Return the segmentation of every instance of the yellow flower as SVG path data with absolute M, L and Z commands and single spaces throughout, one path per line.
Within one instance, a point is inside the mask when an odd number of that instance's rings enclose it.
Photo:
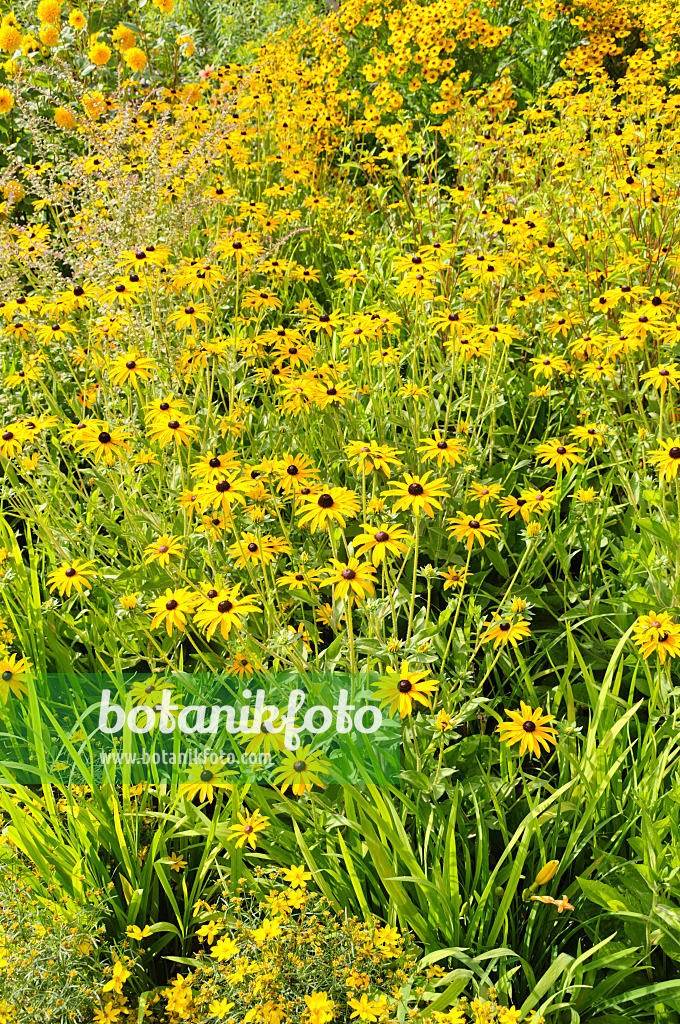
M 188 861 L 180 854 L 176 854 L 174 851 L 169 854 L 170 869 L 180 874 L 188 865 Z
M 214 944 L 211 950 L 210 956 L 221 963 L 229 959 L 233 956 L 238 953 L 239 949 L 238 944 L 231 938 L 227 936 L 223 936 Z
M 560 861 L 558 860 L 551 860 L 545 864 L 538 873 L 530 888 L 533 889 L 545 884 L 553 879 L 558 870 Z
M 45 46 L 52 47 L 56 46 L 59 40 L 60 36 L 59 28 L 53 25 L 44 25 L 41 29 L 39 36 L 40 40 Z
M 145 565 L 148 565 L 156 559 L 161 567 L 167 565 L 173 557 L 180 557 L 184 554 L 185 547 L 179 543 L 179 538 L 173 535 L 164 534 L 158 537 L 156 541 L 146 547 L 144 552 L 145 558 Z
M 77 31 L 81 30 L 87 25 L 87 20 L 80 10 L 74 9 L 69 13 L 69 24 Z
M 92 567 L 95 561 L 86 561 L 76 560 L 71 562 L 66 561 L 62 562 L 60 567 L 49 574 L 48 579 L 50 586 L 50 593 L 57 589 L 60 597 L 69 597 L 73 588 L 79 593 L 82 593 L 84 588 L 90 589 L 90 579 L 97 576 L 97 572 Z
M 0 88 L 0 115 L 7 114 L 14 106 L 14 97 L 8 88 Z
M 253 851 L 257 845 L 257 839 L 258 833 L 264 831 L 271 820 L 267 817 L 261 815 L 257 807 L 252 814 L 246 812 L 245 816 L 238 812 L 239 823 L 229 826 L 234 835 L 227 837 L 231 840 L 236 840 L 236 849 L 244 846 L 246 841 Z
M 71 111 L 67 108 L 62 106 L 56 106 L 54 114 L 54 121 L 57 126 L 65 130 L 71 130 L 76 127 L 77 122 L 75 117 Z
M 523 755 L 527 750 L 537 756 L 541 756 L 541 746 L 547 751 L 551 743 L 556 745 L 556 731 L 548 723 L 554 720 L 555 716 L 551 715 L 542 716 L 542 708 L 533 709 L 520 700 L 520 712 L 506 710 L 512 721 L 499 724 L 497 731 L 501 734 L 501 740 L 511 746 L 516 743 L 520 743 L 519 754 Z
M 304 999 L 307 1009 L 304 1016 L 308 1024 L 326 1024 L 334 1018 L 336 1009 L 335 1004 L 329 997 L 327 991 L 321 991 L 305 995 Z
M 126 935 L 130 938 L 136 941 L 141 941 L 152 934 L 150 927 L 147 925 L 142 929 L 135 925 L 127 926 Z
M 132 71 L 136 72 L 144 70 L 147 65 L 147 56 L 143 50 L 134 46 L 124 51 L 124 60 L 126 64 Z
M 40 0 L 36 11 L 38 19 L 45 24 L 55 25 L 59 23 L 61 12 L 61 4 L 56 0 Z
M 516 649 L 518 642 L 531 635 L 528 621 L 521 619 L 516 622 L 504 621 L 498 621 L 491 624 L 489 626 L 480 638 L 481 643 L 486 643 L 492 640 L 494 641 L 494 650 L 509 643 Z
M 91 62 L 98 66 L 103 66 L 110 60 L 112 53 L 111 49 L 105 44 L 97 41 L 90 49 L 88 55 Z
M 102 992 L 113 991 L 118 995 L 122 995 L 123 985 L 132 974 L 120 961 L 116 961 L 113 968 L 113 974 L 111 980 L 103 986 Z
M 428 471 L 421 475 L 404 474 L 404 481 L 394 483 L 390 489 L 381 492 L 383 496 L 398 496 L 399 500 L 394 505 L 394 512 L 409 508 L 417 515 L 422 511 L 429 517 L 434 517 L 433 508 L 441 509 L 441 504 L 437 499 L 445 494 L 449 487 L 444 478 L 429 479 L 432 472 Z
M 456 518 L 448 518 L 446 522 L 450 524 L 449 536 L 453 536 L 458 540 L 466 540 L 466 548 L 470 551 L 476 539 L 482 547 L 485 547 L 485 538 L 490 537 L 498 539 L 498 524 L 496 520 L 485 519 L 479 514 L 474 516 L 458 510 Z
M 388 673 L 384 675 L 380 684 L 375 688 L 376 696 L 382 698 L 381 707 L 390 704 L 389 713 L 391 717 L 398 708 L 401 719 L 413 713 L 414 702 L 430 707 L 430 696 L 437 688 L 437 682 L 431 678 L 428 671 L 413 672 L 409 670 L 409 662 L 404 660 L 399 673 Z
M 258 945 L 259 946 L 273 938 L 277 937 L 281 932 L 281 926 L 279 920 L 265 919 L 260 927 L 253 930 L 252 935 Z

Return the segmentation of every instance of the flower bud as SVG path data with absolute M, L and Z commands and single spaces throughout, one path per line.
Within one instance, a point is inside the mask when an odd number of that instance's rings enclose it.
M 559 865 L 559 860 L 551 860 L 539 871 L 534 882 L 531 887 L 532 890 L 550 881 L 556 875 Z

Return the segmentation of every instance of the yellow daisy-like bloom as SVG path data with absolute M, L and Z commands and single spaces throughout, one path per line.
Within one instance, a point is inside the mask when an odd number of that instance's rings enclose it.
M 249 482 L 235 472 L 225 474 L 219 480 L 207 481 L 198 488 L 198 500 L 202 508 L 222 509 L 224 512 L 228 512 L 234 503 L 243 504 L 245 500 L 244 493 Z
M 309 496 L 299 511 L 300 513 L 299 525 L 309 524 L 311 531 L 326 529 L 329 522 L 336 522 L 344 529 L 346 525 L 346 519 L 355 517 L 359 510 L 359 502 L 355 492 L 343 487 L 332 487 L 322 493 Z
M 176 311 L 168 317 L 168 323 L 173 323 L 177 331 L 190 329 L 195 332 L 199 322 L 209 322 L 211 315 L 211 309 L 205 302 L 200 302 L 195 304 L 191 304 L 181 309 Z
M 238 812 L 239 823 L 230 826 L 230 830 L 233 834 L 229 836 L 229 840 L 236 840 L 235 844 L 236 848 L 241 848 L 247 842 L 251 849 L 256 849 L 258 833 L 264 831 L 269 823 L 269 817 L 262 816 L 257 808 L 252 814 L 247 813 L 244 815 Z
M 232 544 L 229 549 L 237 568 L 243 568 L 247 563 L 267 565 L 276 557 L 276 553 L 269 544 L 269 538 L 260 538 L 252 532 L 243 532 L 239 540 Z
M 190 446 L 199 428 L 185 419 L 166 419 L 162 420 L 159 418 L 152 424 L 148 434 L 151 441 L 157 441 L 162 447 L 173 441 L 178 446 L 183 444 Z
M 564 445 L 560 440 L 554 440 L 538 445 L 536 450 L 539 462 L 555 467 L 559 476 L 565 469 L 569 471 L 574 464 L 583 464 L 584 460 L 581 454 L 581 449 L 575 444 Z
M 395 457 L 403 452 L 386 445 L 381 445 L 372 440 L 368 442 L 352 442 L 344 447 L 344 451 L 350 458 L 350 464 L 355 465 L 367 476 L 375 469 L 383 472 L 388 479 L 391 477 L 391 465 L 402 466 L 401 461 Z
M 193 610 L 200 596 L 189 588 L 180 588 L 174 591 L 167 587 L 165 594 L 155 599 L 146 609 L 154 615 L 150 628 L 154 629 L 164 623 L 168 634 L 172 636 L 173 628 L 177 628 L 180 632 L 184 631 L 188 616 Z
M 314 486 L 318 473 L 315 466 L 307 456 L 300 454 L 294 455 L 288 454 L 274 464 L 278 478 L 277 486 L 284 494 L 297 493 L 303 488 Z
M 521 497 L 526 501 L 526 508 L 530 514 L 534 513 L 541 515 L 551 508 L 557 506 L 557 501 L 553 498 L 555 488 L 551 487 L 547 488 L 541 488 L 523 492 Z
M 485 539 L 490 536 L 498 540 L 498 524 L 496 520 L 485 519 L 479 514 L 474 516 L 459 510 L 456 514 L 458 518 L 448 518 L 447 522 L 451 527 L 447 534 L 459 540 L 465 540 L 467 548 L 470 551 L 476 539 L 482 548 L 485 547 Z
M 512 622 L 499 620 L 489 625 L 480 638 L 481 643 L 486 643 L 493 640 L 495 649 L 502 645 L 509 643 L 516 649 L 518 642 L 531 635 L 530 625 L 527 620 L 521 619 L 516 622 Z
M 318 751 L 312 751 L 309 744 L 287 754 L 272 781 L 274 785 L 279 785 L 282 795 L 290 788 L 295 796 L 300 796 L 315 784 L 323 788 L 324 784 L 318 774 L 325 774 L 327 769 L 331 767 L 330 762 Z
M 173 557 L 180 557 L 184 554 L 185 547 L 179 543 L 179 537 L 165 534 L 158 537 L 156 541 L 147 546 L 144 552 L 146 566 L 154 561 L 158 561 L 159 565 L 162 567 L 168 564 Z
M 333 574 L 322 585 L 334 585 L 334 600 L 343 599 L 349 597 L 350 603 L 354 600 L 362 600 L 367 594 L 374 594 L 375 571 L 370 563 L 361 563 L 358 558 L 350 557 L 347 563 L 342 562 L 335 558 L 330 558 L 331 566 L 325 570 Z
M 80 432 L 75 445 L 85 453 L 93 456 L 95 463 L 103 458 L 106 463 L 110 465 L 125 452 L 130 452 L 131 448 L 127 442 L 130 433 L 120 428 L 111 428 L 107 422 L 100 425 L 95 423 L 87 426 Z
M 81 11 L 74 9 L 69 13 L 69 24 L 77 31 L 81 30 L 87 25 L 87 20 Z
M 460 441 L 455 439 L 444 439 L 439 430 L 435 430 L 433 438 L 421 439 L 421 446 L 417 448 L 418 453 L 422 453 L 422 462 L 436 460 L 438 468 L 444 462 L 448 465 L 455 465 L 462 462 L 467 447 Z
M 413 713 L 414 702 L 430 707 L 430 696 L 436 689 L 438 685 L 437 681 L 431 678 L 428 670 L 417 672 L 409 670 L 409 664 L 406 660 L 402 662 L 400 673 L 387 673 L 378 687 L 376 687 L 376 695 L 381 698 L 381 708 L 389 704 L 389 714 L 391 718 L 398 709 L 401 719 Z
M 670 439 L 661 443 L 661 447 L 650 452 L 650 462 L 659 467 L 660 479 L 669 481 L 676 477 L 680 466 L 680 439 Z
M 453 587 L 461 587 L 464 585 L 466 578 L 469 574 L 464 568 L 460 568 L 456 566 L 452 566 L 439 574 L 445 581 L 443 589 L 445 591 Z
M 239 597 L 240 583 L 236 583 L 232 588 L 223 588 L 216 592 L 211 591 L 201 599 L 194 618 L 195 624 L 206 631 L 206 637 L 208 641 L 219 627 L 222 637 L 227 640 L 232 627 L 240 628 L 242 624 L 241 620 L 249 614 L 261 612 L 258 604 L 250 597 L 246 595 Z
M 146 380 L 151 378 L 156 367 L 154 360 L 140 355 L 139 350 L 135 349 L 129 352 L 120 354 L 110 363 L 109 372 L 111 382 L 117 386 L 121 386 L 129 381 L 134 385 L 138 379 Z
M 96 564 L 93 560 L 87 561 L 76 560 L 72 562 L 66 561 L 62 562 L 60 567 L 49 574 L 48 579 L 50 586 L 50 592 L 57 590 L 60 596 L 69 597 L 72 589 L 81 594 L 84 588 L 90 589 L 90 580 L 98 575 L 92 567 Z
M 470 486 L 470 495 L 476 499 L 479 505 L 480 510 L 490 501 L 498 497 L 504 488 L 499 484 L 492 483 L 490 484 L 482 484 L 474 482 Z
M 669 385 L 677 389 L 680 383 L 680 373 L 675 362 L 670 364 L 658 366 L 640 376 L 640 380 L 649 381 L 663 395 Z
M 220 762 L 216 764 L 204 765 L 196 764 L 192 766 L 186 782 L 181 784 L 179 788 L 179 795 L 191 800 L 198 796 L 200 803 L 213 803 L 215 798 L 215 791 L 221 789 L 231 790 L 233 785 L 225 780 L 226 766 Z
M 633 633 L 633 642 L 639 647 L 645 661 L 653 653 L 657 653 L 662 665 L 668 655 L 671 659 L 680 653 L 680 626 L 676 624 L 667 612 L 657 612 L 651 611 L 646 615 L 640 616 L 635 625 Z
M 548 752 L 551 743 L 556 744 L 556 731 L 547 724 L 555 719 L 554 715 L 542 716 L 542 708 L 532 710 L 530 706 L 520 701 L 521 712 L 505 709 L 512 721 L 499 724 L 497 731 L 501 734 L 500 739 L 510 746 L 520 742 L 520 757 L 527 751 L 536 756 L 541 756 L 541 746 Z
M 586 441 L 590 449 L 596 444 L 601 447 L 604 443 L 604 433 L 605 429 L 602 425 L 587 424 L 574 428 L 570 431 L 570 435 L 579 441 Z
M 429 517 L 434 517 L 434 508 L 442 509 L 441 503 L 436 498 L 443 496 L 449 487 L 444 477 L 430 480 L 431 471 L 428 471 L 419 476 L 408 473 L 404 473 L 404 481 L 394 483 L 391 489 L 380 492 L 384 496 L 398 496 L 399 500 L 394 505 L 394 512 L 409 508 L 418 516 L 422 510 Z
M 14 653 L 4 658 L 0 659 L 0 700 L 3 705 L 7 703 L 10 693 L 21 701 L 28 691 L 22 678 L 31 664 L 28 659 L 20 658 Z
M 372 563 L 377 566 L 386 558 L 388 553 L 399 555 L 407 550 L 408 545 L 403 543 L 403 539 L 410 536 L 407 531 L 399 527 L 382 524 L 376 528 L 364 523 L 361 528 L 367 532 L 357 535 L 353 540 L 353 544 L 356 548 L 358 556 L 371 552 Z

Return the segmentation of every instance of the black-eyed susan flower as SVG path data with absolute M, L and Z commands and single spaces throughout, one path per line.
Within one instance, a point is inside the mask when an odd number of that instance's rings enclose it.
M 362 527 L 363 532 L 353 538 L 353 544 L 359 556 L 370 552 L 373 564 L 377 566 L 386 558 L 388 553 L 396 556 L 406 551 L 408 546 L 402 541 L 410 536 L 407 531 L 399 527 L 384 524 L 374 527 L 364 523 Z
M 23 444 L 28 440 L 29 434 L 25 426 L 19 423 L 7 424 L 0 434 L 0 455 L 6 458 L 11 458 L 22 451 Z
M 455 566 L 451 566 L 439 574 L 445 581 L 443 587 L 444 591 L 456 587 L 462 587 L 469 573 L 463 568 Z
M 518 642 L 531 635 L 530 625 L 527 620 L 521 619 L 516 621 L 499 619 L 488 626 L 480 638 L 482 644 L 493 641 L 494 650 L 509 643 L 516 649 Z
M 435 430 L 433 438 L 421 438 L 421 445 L 416 450 L 421 454 L 423 462 L 436 461 L 438 468 L 443 462 L 449 465 L 455 465 L 461 463 L 465 455 L 466 447 L 462 442 L 456 439 L 445 439 L 439 430 Z
M 183 445 L 190 446 L 198 431 L 198 427 L 185 418 L 160 419 L 160 417 L 152 421 L 148 434 L 151 441 L 155 441 L 164 446 L 172 442 L 178 446 Z
M 248 595 L 240 595 L 241 584 L 237 583 L 231 588 L 221 588 L 215 592 L 211 591 L 205 597 L 201 598 L 195 613 L 194 622 L 200 628 L 205 630 L 206 638 L 210 639 L 219 627 L 222 638 L 227 639 L 232 628 L 241 628 L 243 619 L 248 615 L 260 613 L 260 609 L 256 601 Z
M 222 509 L 225 513 L 229 511 L 232 504 L 245 504 L 245 491 L 249 485 L 247 481 L 236 472 L 228 473 L 216 480 L 207 480 L 197 488 L 198 500 L 202 508 Z
M 539 462 L 555 467 L 559 476 L 565 470 L 569 471 L 574 464 L 583 464 L 582 450 L 576 444 L 563 444 L 558 438 L 538 445 L 536 450 Z
M 350 603 L 354 600 L 361 601 L 368 594 L 374 594 L 375 571 L 372 565 L 366 562 L 360 562 L 358 558 L 350 557 L 347 564 L 335 558 L 330 558 L 331 566 L 324 570 L 332 575 L 323 582 L 322 586 L 334 585 L 334 600 L 349 599 Z
M 148 605 L 147 610 L 153 614 L 151 628 L 155 629 L 164 624 L 170 637 L 175 627 L 181 632 L 186 628 L 187 617 L 194 609 L 199 597 L 192 589 L 187 587 L 174 590 L 167 588 L 164 595 L 160 596 Z
M 0 700 L 4 706 L 7 702 L 11 694 L 20 700 L 27 694 L 27 690 L 24 679 L 27 670 L 32 665 L 28 659 L 10 654 L 0 659 Z
M 124 453 L 129 453 L 131 449 L 128 440 L 130 432 L 120 427 L 112 428 L 108 422 L 98 423 L 92 422 L 83 429 L 73 441 L 80 450 L 94 458 L 95 464 L 101 460 L 110 465 Z
M 311 789 L 314 784 L 324 788 L 324 783 L 319 776 L 327 774 L 331 764 L 319 750 L 313 751 L 310 744 L 301 746 L 295 751 L 289 752 L 282 761 L 281 766 L 272 779 L 273 784 L 279 786 L 281 793 L 285 794 L 289 788 L 295 796 L 299 796 Z
M 570 432 L 570 436 L 574 437 L 577 441 L 586 441 L 590 449 L 595 445 L 601 446 L 604 444 L 606 428 L 604 424 L 598 424 L 587 423 L 583 425 L 573 428 Z
M 232 834 L 227 837 L 231 841 L 235 841 L 236 848 L 242 847 L 247 843 L 253 851 L 257 847 L 258 835 L 266 829 L 270 820 L 268 816 L 262 816 L 257 807 L 252 813 L 237 813 L 238 823 L 231 825 L 230 830 Z
M 153 359 L 141 355 L 137 349 L 133 349 L 116 357 L 109 365 L 109 375 L 113 384 L 121 386 L 129 382 L 134 384 L 139 380 L 147 380 L 152 378 L 156 365 Z
M 520 700 L 520 712 L 504 709 L 512 721 L 499 724 L 497 730 L 500 734 L 501 741 L 511 746 L 516 743 L 520 744 L 519 752 L 521 757 L 527 750 L 535 756 L 541 756 L 542 748 L 549 752 L 550 743 L 556 744 L 556 732 L 548 723 L 555 719 L 554 715 L 543 715 L 540 707 L 535 710 Z
M 92 579 L 97 578 L 97 571 L 93 568 L 95 561 L 89 561 L 75 560 L 73 561 L 63 561 L 60 566 L 49 574 L 48 579 L 50 586 L 50 592 L 57 590 L 60 596 L 69 597 L 72 589 L 81 594 L 84 589 L 90 589 Z
M 176 330 L 181 331 L 191 330 L 196 331 L 199 323 L 206 323 L 210 320 L 211 314 L 211 310 L 207 303 L 203 302 L 196 302 L 198 303 L 188 305 L 172 313 L 168 318 L 168 323 L 174 324 Z
M 480 511 L 490 501 L 495 499 L 502 493 L 503 489 L 502 485 L 494 483 L 484 484 L 473 482 L 470 485 L 470 493 L 471 497 L 475 498 L 479 505 Z
M 298 511 L 300 516 L 299 525 L 308 524 L 313 533 L 316 529 L 325 530 L 328 524 L 336 522 L 344 529 L 346 525 L 346 519 L 356 517 L 360 507 L 356 493 L 344 487 L 332 487 L 322 493 L 311 495 L 305 499 Z
M 442 509 L 442 505 L 437 499 L 445 494 L 449 487 L 445 477 L 429 479 L 432 471 L 428 471 L 421 475 L 404 474 L 404 480 L 400 482 L 395 481 L 390 489 L 380 492 L 384 497 L 395 496 L 399 499 L 394 505 L 394 512 L 409 509 L 417 516 L 422 511 L 429 517 L 434 517 L 434 508 Z
M 483 518 L 481 514 L 471 515 L 462 511 L 458 511 L 455 516 L 446 520 L 450 527 L 448 535 L 454 537 L 458 540 L 465 540 L 467 548 L 471 550 L 475 540 L 483 547 L 485 546 L 486 538 L 498 539 L 498 524 L 495 520 Z
M 276 580 L 277 586 L 282 587 L 286 587 L 292 590 L 304 590 L 317 591 L 319 582 L 323 579 L 322 575 L 319 571 L 306 566 L 301 566 L 296 570 L 291 570 L 284 573 Z
M 639 380 L 647 381 L 657 389 L 663 395 L 669 386 L 676 388 L 680 385 L 680 370 L 678 370 L 677 364 L 673 362 L 665 365 L 660 365 L 641 375 Z
M 385 674 L 380 684 L 374 687 L 376 696 L 381 698 L 381 708 L 389 704 L 389 714 L 391 718 L 398 710 L 401 719 L 413 713 L 414 704 L 419 704 L 430 707 L 431 695 L 436 689 L 438 685 L 427 670 L 417 672 L 410 670 L 408 660 L 403 660 L 400 671 Z
M 665 662 L 667 655 L 671 659 L 680 653 L 680 626 L 676 624 L 667 612 L 656 612 L 652 611 L 645 615 L 641 615 L 636 622 L 633 633 L 633 641 L 639 648 L 645 660 L 653 653 L 657 654 L 661 663 Z
M 388 479 L 391 477 L 391 465 L 402 466 L 401 461 L 396 457 L 404 453 L 387 445 L 380 445 L 374 440 L 369 441 L 354 441 L 345 446 L 344 450 L 350 459 L 350 464 L 355 465 L 368 476 L 374 469 L 383 472 Z
M 242 568 L 248 563 L 255 565 L 261 564 L 266 565 L 274 559 L 276 552 L 272 550 L 266 539 L 259 538 L 256 534 L 246 531 L 231 545 L 229 550 L 237 568 Z
M 185 546 L 180 543 L 180 538 L 174 535 L 163 534 L 145 548 L 144 554 L 145 558 L 145 564 L 148 565 L 154 561 L 158 561 L 159 566 L 163 567 L 171 562 L 172 558 L 180 558 L 183 554 L 185 550 Z
M 179 786 L 179 795 L 189 800 L 193 800 L 197 795 L 200 803 L 213 803 L 215 798 L 215 792 L 220 789 L 231 790 L 233 785 L 226 779 L 229 773 L 225 764 L 221 762 L 207 764 L 193 764 L 188 774 L 187 780 Z
M 540 516 L 558 504 L 554 496 L 555 488 L 552 487 L 531 489 L 523 492 L 522 497 L 526 502 L 526 507 L 529 513 L 534 513 Z
M 661 479 L 669 481 L 676 477 L 680 466 L 680 439 L 670 439 L 662 442 L 660 447 L 650 452 L 649 457 L 651 464 L 658 466 Z
M 280 460 L 276 460 L 275 471 L 277 478 L 277 487 L 283 494 L 299 493 L 302 488 L 314 486 L 318 477 L 318 471 L 311 460 L 304 454 L 287 454 Z

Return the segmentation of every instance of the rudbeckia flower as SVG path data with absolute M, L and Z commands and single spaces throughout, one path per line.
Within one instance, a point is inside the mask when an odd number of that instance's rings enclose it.
M 379 685 L 375 688 L 376 696 L 382 698 L 380 708 L 389 704 L 389 715 L 393 716 L 398 709 L 401 719 L 412 713 L 415 703 L 430 707 L 430 695 L 437 689 L 438 683 L 432 679 L 428 670 L 417 672 L 409 670 L 409 664 L 406 659 L 402 664 L 400 672 L 386 674 Z
M 548 715 L 542 716 L 542 708 L 532 710 L 530 706 L 520 701 L 521 712 L 505 709 L 511 720 L 498 726 L 498 731 L 501 735 L 501 741 L 511 746 L 516 743 L 520 744 L 519 752 L 521 757 L 527 750 L 533 755 L 541 756 L 541 746 L 548 752 L 551 743 L 556 744 L 556 731 L 547 724 L 555 719 L 555 715 Z

